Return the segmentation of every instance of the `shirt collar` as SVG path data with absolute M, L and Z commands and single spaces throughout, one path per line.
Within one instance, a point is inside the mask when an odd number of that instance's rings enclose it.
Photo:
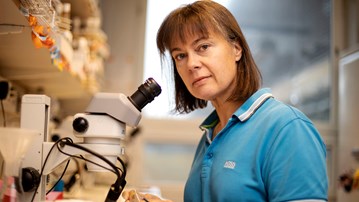
M 234 116 L 239 118 L 238 119 L 242 122 L 243 122 L 249 119 L 264 102 L 269 98 L 273 97 L 269 88 L 264 88 L 259 90 L 255 93 L 248 99 L 245 102 L 234 114 Z M 207 129 L 213 127 L 218 121 L 218 117 L 216 111 L 214 110 L 202 123 L 200 126 L 201 129 Z
M 249 119 L 256 111 L 265 101 L 274 96 L 271 94 L 271 90 L 268 88 L 265 88 L 261 89 L 255 93 L 234 113 L 235 117 L 236 115 L 240 121 L 243 122 Z

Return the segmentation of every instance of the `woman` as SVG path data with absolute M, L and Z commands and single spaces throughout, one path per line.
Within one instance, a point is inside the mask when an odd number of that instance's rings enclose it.
M 206 106 L 209 101 L 216 109 L 200 124 L 205 133 L 199 143 L 188 179 L 185 188 L 184 201 L 256 201 L 327 201 L 326 148 L 318 132 L 311 121 L 300 111 L 275 99 L 268 89 L 261 89 L 261 75 L 256 65 L 240 27 L 231 13 L 223 6 L 212 1 L 198 1 L 179 8 L 170 13 L 160 27 L 157 36 L 157 45 L 163 60 L 169 53 L 172 62 L 175 87 L 176 110 L 181 113 L 187 113 Z M 145 201 L 161 201 L 150 195 L 145 195 Z

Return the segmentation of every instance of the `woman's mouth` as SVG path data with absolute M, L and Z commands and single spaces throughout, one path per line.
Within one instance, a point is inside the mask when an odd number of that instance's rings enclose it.
M 199 77 L 194 80 L 192 84 L 193 86 L 198 85 L 200 85 L 204 83 L 206 81 L 204 80 L 208 80 L 206 79 L 210 77 L 211 76 L 205 76 L 203 77 Z

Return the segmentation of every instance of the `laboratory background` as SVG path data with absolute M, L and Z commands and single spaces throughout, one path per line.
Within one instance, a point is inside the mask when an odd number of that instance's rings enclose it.
M 65 151 L 81 158 L 60 158 L 61 154 L 50 149 L 57 139 L 69 137 L 75 142 L 87 142 L 86 146 L 103 139 L 86 134 L 77 136 L 74 132 L 83 130 L 82 119 L 87 117 L 98 128 L 97 133 L 119 131 L 120 137 L 111 137 L 107 147 L 88 146 L 96 151 L 107 153 L 115 152 L 111 141 L 118 143 L 118 155 L 122 162 L 116 165 L 122 169 L 126 167 L 126 189 L 134 188 L 140 192 L 154 193 L 177 202 L 183 201 L 183 190 L 198 141 L 202 134 L 198 127 L 204 118 L 213 110 L 211 106 L 187 115 L 174 114 L 171 90 L 161 70 L 161 63 L 157 49 L 155 37 L 160 24 L 168 13 L 182 4 L 193 2 L 188 0 L 34 0 L 0 0 L 0 98 L 1 102 L 0 129 L 0 165 L 2 190 L 12 190 L 15 183 L 12 176 L 23 176 L 23 168 L 34 167 L 38 169 L 27 171 L 31 174 L 44 170 L 40 175 L 41 182 L 36 195 L 33 190 L 24 194 L 16 193 L 17 197 L 23 197 L 27 199 L 45 197 L 49 202 L 58 198 L 88 201 L 103 201 L 116 178 L 114 173 L 99 169 L 81 159 L 83 150 L 77 149 Z M 217 0 L 234 14 L 240 25 L 263 76 L 263 86 L 271 88 L 275 97 L 300 109 L 315 123 L 327 146 L 327 164 L 329 184 L 329 202 L 359 202 L 359 109 L 358 105 L 359 91 L 359 0 Z M 158 90 L 136 110 L 127 99 L 128 95 L 134 98 L 144 85 Z M 116 121 L 110 120 L 105 113 L 115 113 Z M 49 152 L 47 166 L 41 166 Z M 79 128 L 73 128 L 75 118 L 79 123 Z M 55 188 L 45 196 L 44 189 Z M 88 116 L 87 111 L 95 113 Z M 24 136 L 35 138 L 28 140 Z

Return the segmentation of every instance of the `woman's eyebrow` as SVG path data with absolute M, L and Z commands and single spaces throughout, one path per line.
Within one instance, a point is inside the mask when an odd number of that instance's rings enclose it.
M 192 42 L 191 46 L 192 44 L 192 46 L 196 44 L 202 40 L 208 39 L 208 37 L 201 36 L 203 37 L 200 37 Z
M 180 51 L 182 49 L 175 47 L 177 48 L 174 48 L 170 50 L 170 54 L 171 54 L 175 51 Z
M 200 37 L 192 42 L 191 45 L 192 46 L 193 46 L 202 40 L 208 39 L 208 37 L 203 36 L 201 37 Z M 170 51 L 170 54 L 172 54 L 172 52 L 176 51 L 180 51 L 181 49 L 177 47 L 174 48 L 173 47 Z

